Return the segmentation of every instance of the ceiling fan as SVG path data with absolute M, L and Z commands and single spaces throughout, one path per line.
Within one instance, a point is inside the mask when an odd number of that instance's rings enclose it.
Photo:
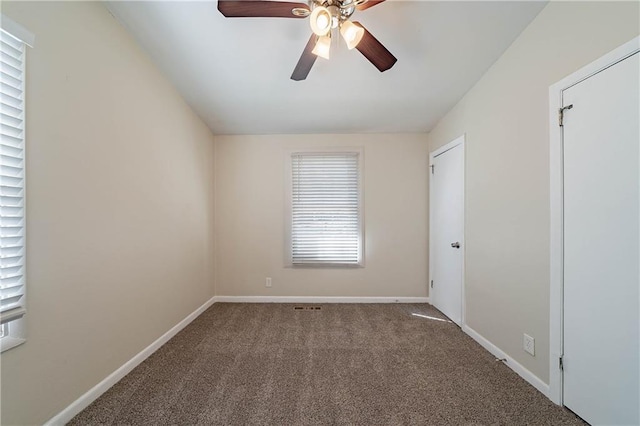
M 293 2 L 266 0 L 218 0 L 218 9 L 226 17 L 263 17 L 294 18 L 303 19 L 309 17 L 312 34 L 293 72 L 291 79 L 298 81 L 306 79 L 318 55 L 328 60 L 331 44 L 332 30 L 339 31 L 350 50 L 356 48 L 379 70 L 383 72 L 393 67 L 397 60 L 367 29 L 358 22 L 349 20 L 356 10 L 362 11 L 383 2 L 385 0 L 309 0 L 308 4 Z

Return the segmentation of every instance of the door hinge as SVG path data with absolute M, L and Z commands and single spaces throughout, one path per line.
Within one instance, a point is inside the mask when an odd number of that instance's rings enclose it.
M 434 173 L 434 165 L 432 165 L 434 164 L 430 165 L 431 171 L 432 176 Z
M 430 283 L 431 288 L 433 288 L 434 284 L 434 282 L 432 279 Z
M 559 357 L 559 369 L 562 370 L 564 369 L 563 357 L 561 357 L 563 356 Z
M 573 104 L 560 108 L 558 112 L 558 123 L 561 128 L 564 124 L 564 112 L 565 110 L 569 110 L 573 108 Z

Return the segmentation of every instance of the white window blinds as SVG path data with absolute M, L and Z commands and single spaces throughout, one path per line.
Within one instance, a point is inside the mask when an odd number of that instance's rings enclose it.
M 21 317 L 25 311 L 25 254 L 24 165 L 24 70 L 25 44 L 0 29 L 0 201 L 0 322 L 4 323 Z
M 328 153 L 293 153 L 291 159 L 292 180 L 291 193 L 291 261 L 293 265 L 310 264 L 332 264 L 357 265 L 361 263 L 361 206 L 359 163 L 360 157 L 359 152 L 330 152 Z

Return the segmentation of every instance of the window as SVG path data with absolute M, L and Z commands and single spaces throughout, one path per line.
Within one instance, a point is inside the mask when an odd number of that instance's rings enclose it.
M 0 32 L 0 346 L 3 351 L 24 342 L 22 318 L 25 313 L 25 216 L 24 125 L 25 43 L 4 29 L 6 23 L 20 30 L 25 30 L 3 17 L 3 28 Z
M 363 264 L 362 211 L 362 189 L 361 168 L 362 150 L 334 150 L 322 152 L 295 152 L 290 155 L 289 222 L 288 227 L 287 256 L 291 266 L 302 265 L 333 265 L 358 266 Z

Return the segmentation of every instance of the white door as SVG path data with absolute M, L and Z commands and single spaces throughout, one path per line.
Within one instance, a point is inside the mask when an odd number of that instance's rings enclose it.
M 430 211 L 430 241 L 431 259 L 430 264 L 431 286 L 430 296 L 433 305 L 458 325 L 462 325 L 463 269 L 463 262 L 464 174 L 464 136 L 431 154 Z
M 639 150 L 640 140 L 639 121 L 640 65 L 638 53 L 563 91 L 563 107 L 573 106 L 564 113 L 564 352 L 563 360 L 564 404 L 592 425 L 640 425 L 640 358 L 639 299 L 640 185 Z

